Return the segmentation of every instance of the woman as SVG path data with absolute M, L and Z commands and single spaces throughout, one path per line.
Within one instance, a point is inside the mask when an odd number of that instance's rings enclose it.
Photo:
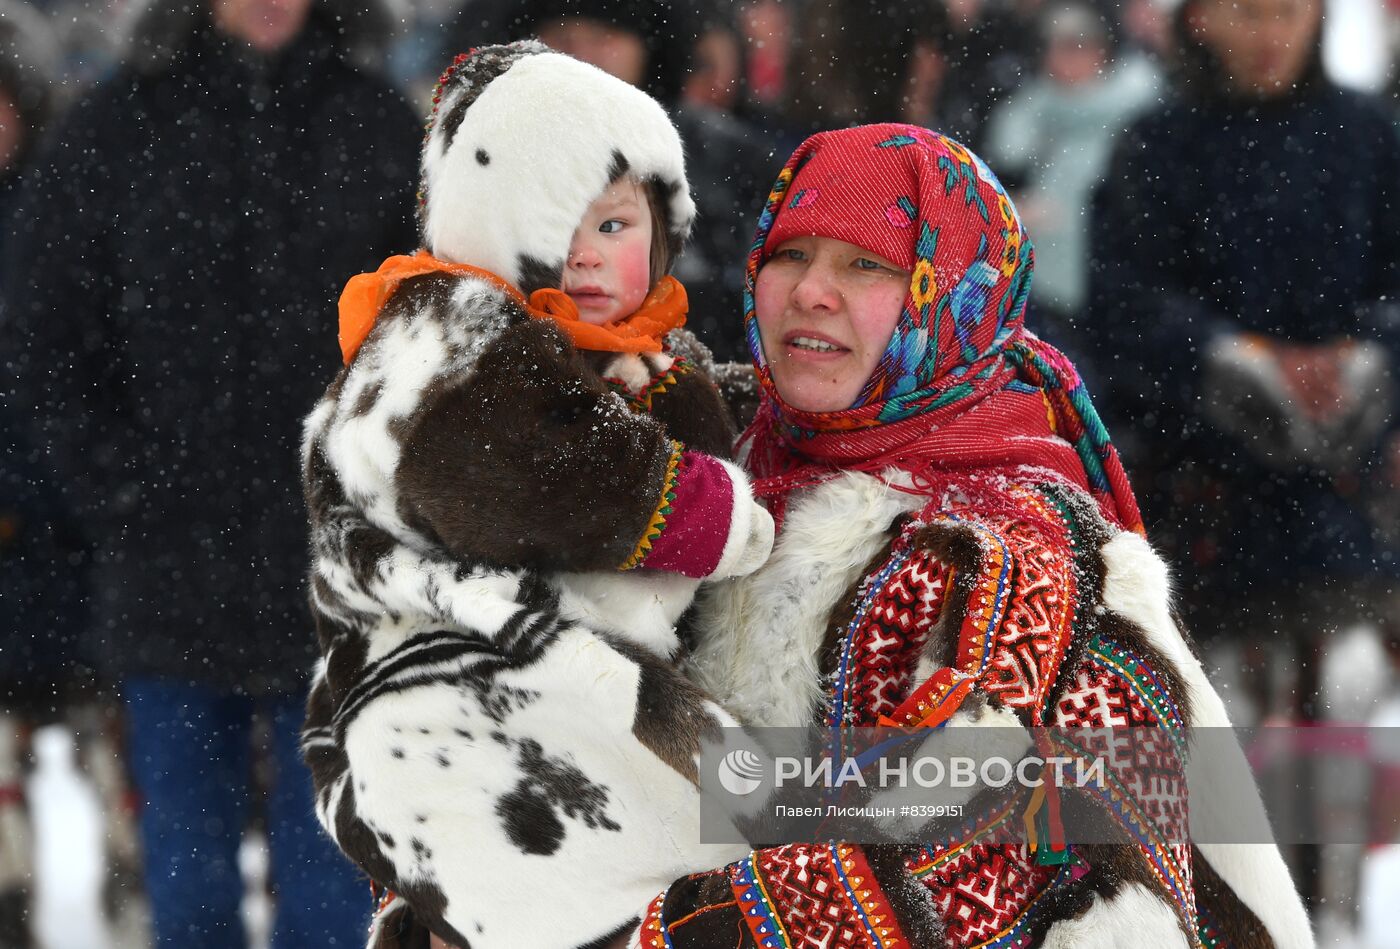
M 1323 0 L 1271 0 L 1245 5 L 1219 0 L 1183 2 L 1173 23 L 1181 53 L 1170 99 L 1124 134 L 1094 208 L 1091 333 L 1082 344 L 1114 355 L 1118 407 L 1156 420 L 1140 427 L 1140 451 L 1130 452 L 1139 484 L 1152 486 L 1145 503 L 1170 530 L 1157 539 L 1197 580 L 1182 606 L 1214 621 L 1198 624 L 1219 667 L 1243 669 L 1243 693 L 1256 717 L 1310 721 L 1337 714 L 1322 702 L 1320 673 L 1327 648 L 1347 629 L 1361 623 L 1398 642 L 1394 591 L 1400 555 L 1400 403 L 1393 381 L 1400 350 L 1400 147 L 1389 106 L 1378 98 L 1334 85 L 1322 67 Z M 1361 849 L 1335 846 L 1294 850 L 1293 864 L 1308 902 L 1352 915 Z M 1292 807 L 1301 818 L 1330 809 L 1305 777 Z M 1355 839 L 1354 832 L 1337 830 L 1332 839 Z
M 740 446 L 781 527 L 771 560 L 759 571 L 716 592 L 700 609 L 694 675 L 730 711 L 755 726 L 997 725 L 1030 741 L 1029 726 L 1140 725 L 1182 736 L 1190 725 L 1226 725 L 1223 707 L 1169 616 L 1166 570 L 1143 540 L 1135 503 L 1114 452 L 1070 364 L 1021 326 L 1033 257 L 1014 208 L 989 170 L 959 144 L 912 125 L 878 125 L 818 134 L 803 144 L 784 168 L 761 218 L 747 268 L 746 327 L 764 399 Z M 1119 821 L 1115 844 L 1084 846 L 1063 838 L 1061 815 L 1103 807 L 1093 788 L 987 815 L 971 800 L 967 825 L 926 827 L 906 840 L 873 846 L 837 843 L 764 847 L 727 866 L 681 878 L 651 902 L 631 945 L 661 946 L 1311 945 L 1309 926 L 1273 845 L 1226 848 L 1150 838 Z M 1034 847 L 1006 835 L 1006 819 L 1024 815 L 1045 831 Z M 1143 808 L 1151 792 L 1130 786 L 1118 803 Z M 520 912 L 539 912 L 549 899 L 534 893 L 520 900 Z
M 1219 701 L 1169 616 L 1166 570 L 1143 540 L 1136 504 L 1108 438 L 1069 362 L 1021 326 L 1033 258 L 1014 208 L 988 168 L 957 143 L 922 129 L 886 124 L 818 134 L 797 149 L 770 195 L 749 258 L 746 323 L 765 402 L 740 444 L 781 525 L 773 556 L 763 569 L 718 591 L 702 609 L 695 673 L 716 699 L 749 725 L 871 726 L 886 723 L 1184 727 L 1228 724 Z M 852 945 L 1191 945 L 1250 938 L 1309 945 L 1308 924 L 1275 849 L 1152 844 L 1125 833 L 1122 845 L 1031 849 L 999 842 L 985 823 L 898 846 L 797 845 L 764 849 L 725 869 L 679 881 L 653 903 L 641 930 L 675 946 L 708 944 L 744 921 L 758 946 L 782 932 L 794 946 L 815 929 L 839 928 Z M 909 715 L 922 701 L 939 713 Z

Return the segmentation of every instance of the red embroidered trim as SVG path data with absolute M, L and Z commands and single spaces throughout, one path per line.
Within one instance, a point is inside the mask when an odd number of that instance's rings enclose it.
M 651 414 L 655 397 L 667 391 L 671 386 L 675 385 L 680 377 L 694 373 L 694 368 L 682 357 L 675 357 L 671 367 L 654 374 L 638 392 L 633 392 L 626 382 L 619 378 L 610 376 L 603 377 L 603 381 L 614 391 L 621 395 L 633 411 L 643 414 Z

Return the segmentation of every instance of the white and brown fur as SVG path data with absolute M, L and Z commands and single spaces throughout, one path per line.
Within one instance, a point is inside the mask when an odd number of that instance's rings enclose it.
M 369 336 L 306 421 L 303 451 L 311 531 L 311 600 L 322 650 L 303 737 L 321 822 L 345 853 L 379 883 L 398 893 L 397 911 L 379 915 L 371 944 L 406 945 L 429 929 L 463 947 L 579 947 L 623 929 L 670 879 L 733 858 L 732 849 L 699 846 L 695 760 L 701 738 L 733 720 L 673 669 L 675 615 L 689 602 L 695 581 L 616 572 L 646 527 L 660 495 L 672 437 L 704 451 L 726 453 L 733 430 L 713 385 L 699 372 L 685 376 L 645 415 L 634 413 L 601 375 L 653 375 L 671 356 L 605 357 L 578 353 L 553 324 L 532 318 L 493 284 L 473 277 L 431 273 L 405 281 L 386 304 Z M 693 217 L 677 136 L 657 104 L 621 82 L 534 43 L 484 49 L 445 86 L 424 150 L 424 243 L 435 256 L 493 270 L 523 289 L 558 284 L 570 237 L 588 202 L 625 169 L 670 198 L 664 217 L 677 244 Z M 556 124 L 548 137 L 529 125 L 539 112 Z

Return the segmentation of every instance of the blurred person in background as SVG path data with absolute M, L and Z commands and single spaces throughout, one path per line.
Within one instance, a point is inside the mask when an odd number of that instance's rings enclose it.
M 742 330 L 729 316 L 739 303 L 748 238 L 747 223 L 757 210 L 754 196 L 767 172 L 771 151 L 768 135 L 725 109 L 742 98 L 741 66 L 736 76 L 737 33 L 725 4 L 710 2 L 694 5 L 671 0 L 466 0 L 450 35 L 453 48 L 461 51 L 484 45 L 535 37 L 552 48 L 589 63 L 643 89 L 666 107 L 682 136 L 698 213 L 689 241 L 673 273 L 685 285 L 690 303 L 687 325 L 721 362 L 745 360 L 747 349 Z
M 113 29 L 132 0 L 28 0 L 28 5 L 44 13 L 60 47 L 49 64 L 56 80 L 63 84 L 65 99 L 83 86 L 106 77 L 116 67 L 122 52 L 121 30 Z
M 787 65 L 794 25 L 793 5 L 782 0 L 748 0 L 737 5 L 735 20 L 746 54 L 745 77 L 749 106 L 761 111 L 780 107 L 786 88 Z
M 700 38 L 702 20 L 695 5 L 667 0 L 622 0 L 610 3 L 599 0 L 465 0 L 450 31 L 448 55 L 482 45 L 535 37 L 557 51 L 582 59 L 640 88 L 667 106 L 676 104 L 690 67 L 693 48 Z
M 744 45 L 731 9 L 728 4 L 715 0 L 696 9 L 702 20 L 692 52 L 690 65 L 682 84 L 681 97 L 685 104 L 727 114 L 735 114 L 743 107 L 746 96 L 745 79 L 746 65 Z
M 169 0 L 132 5 L 128 49 L 117 73 L 84 94 L 43 141 L 20 195 L 14 235 L 7 240 L 3 287 L 9 302 L 0 336 L 7 401 L 20 409 L 35 452 L 54 469 L 63 505 L 74 512 L 94 556 L 94 653 L 104 674 L 121 683 L 157 946 L 244 947 L 238 848 L 248 813 L 251 758 L 261 753 L 277 765 L 267 807 L 273 884 L 278 897 L 273 946 L 358 945 L 365 917 L 362 884 L 314 824 L 309 783 L 296 745 L 307 679 L 315 658 L 305 600 L 305 555 L 298 468 L 299 414 L 336 366 L 337 350 L 325 343 L 343 278 L 415 243 L 412 208 L 417 117 L 384 82 L 351 64 L 375 54 L 388 22 L 381 7 L 346 0 Z M 269 747 L 252 748 L 250 728 L 255 713 L 272 722 Z
M 681 86 L 679 100 L 672 114 L 686 146 L 688 169 L 699 213 L 688 247 L 677 263 L 676 274 L 691 291 L 692 307 L 691 328 L 709 345 L 718 361 L 746 364 L 747 347 L 742 334 L 726 316 L 741 298 L 743 263 L 748 242 L 747 223 L 756 209 L 754 196 L 774 157 L 775 137 L 768 115 L 751 106 L 746 83 L 746 52 L 730 4 L 724 0 L 709 0 L 694 7 L 697 36 Z
M 948 30 L 945 46 L 949 55 L 947 90 L 944 105 L 944 125 L 948 133 L 959 137 L 974 147 L 981 147 L 984 126 L 993 108 L 1016 91 L 1033 70 L 1036 51 L 1036 26 L 1041 0 L 938 0 L 938 5 L 946 10 Z
M 1120 24 L 1126 45 L 1125 59 L 1137 55 L 1147 56 L 1158 62 L 1170 57 L 1173 44 L 1171 12 L 1177 0 L 1127 0 L 1123 7 Z
M 0 945 L 25 948 L 34 945 L 30 925 L 34 856 L 25 786 L 31 751 L 30 740 L 35 723 L 52 721 L 81 675 L 74 667 L 74 644 L 84 625 L 84 569 L 69 563 L 69 554 L 82 548 L 73 538 L 74 526 L 53 479 L 20 431 L 18 406 L 0 400 Z M 37 135 L 51 112 L 53 95 L 46 65 L 57 59 L 57 44 L 42 15 L 21 3 L 0 3 L 0 247 L 11 243 L 11 225 L 18 182 Z
M 1187 0 L 1174 22 L 1182 60 L 1173 100 L 1136 123 L 1119 144 L 1093 213 L 1091 315 L 1099 371 L 1112 381 L 1117 418 L 1135 418 L 1146 438 L 1128 453 L 1148 494 L 1150 526 L 1197 583 L 1181 592 L 1198 629 L 1238 630 L 1257 713 L 1310 721 L 1319 717 L 1320 650 L 1339 626 L 1365 620 L 1384 628 L 1394 604 L 1400 458 L 1388 433 L 1394 428 L 1393 372 L 1400 322 L 1400 142 L 1379 100 L 1335 87 L 1320 68 L 1321 0 Z M 1315 854 L 1304 850 L 1301 883 L 1316 898 Z M 1355 881 L 1325 886 L 1349 907 Z
M 1019 213 L 1036 235 L 1037 279 L 1032 289 L 1032 304 L 1038 320 L 1056 340 L 1072 336 L 1067 331 L 1086 303 L 1088 207 L 1094 189 L 1102 178 L 1117 135 L 1133 117 L 1157 100 L 1161 77 L 1145 59 L 1117 60 L 1111 26 L 1086 2 L 1055 4 L 1043 10 L 1039 25 L 1042 50 L 1039 71 L 1010 98 L 992 112 L 987 129 L 985 151 L 1013 193 Z
M 932 2 L 895 5 L 875 11 L 863 5 L 826 0 L 811 0 L 801 8 L 787 61 L 786 94 L 780 113 L 785 126 L 782 144 L 791 149 L 813 132 L 870 122 L 901 121 L 939 128 L 945 125 L 941 111 L 950 54 L 947 46 L 951 23 L 941 3 Z
M 443 47 L 444 35 L 462 7 L 464 0 L 399 0 L 395 5 L 401 12 L 398 33 L 389 46 L 386 64 L 388 75 L 420 111 L 425 111 L 430 104 L 433 88 L 446 53 Z
M 1031 70 L 1035 53 L 1035 28 L 1042 0 L 921 0 L 882 6 L 826 0 L 758 0 L 742 5 L 737 19 L 747 46 L 751 100 L 779 131 L 778 147 L 788 149 L 814 130 L 873 121 L 907 121 L 943 130 L 967 141 L 980 141 L 985 120 L 996 104 L 1011 95 Z
M 33 763 L 33 733 L 37 727 L 62 722 L 76 731 L 79 759 L 101 805 L 109 870 L 103 904 L 116 927 L 135 925 L 140 912 L 139 859 L 129 787 L 114 742 L 119 737 L 118 716 L 109 696 L 94 688 L 93 659 L 82 647 L 91 612 L 87 609 L 90 571 L 75 518 L 45 458 L 24 434 L 25 407 L 0 399 L 0 947 L 33 946 L 32 915 L 36 859 L 26 785 Z M 44 127 L 57 108 L 61 88 L 50 69 L 61 62 L 59 43 L 46 18 L 25 3 L 0 0 L 0 254 L 11 246 L 20 181 Z M 0 304 L 5 303 L 7 286 L 0 286 Z

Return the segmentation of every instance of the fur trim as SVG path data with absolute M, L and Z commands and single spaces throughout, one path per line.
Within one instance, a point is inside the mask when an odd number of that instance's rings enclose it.
M 738 580 L 705 588 L 697 599 L 697 628 L 706 631 L 692 660 L 695 678 L 745 724 L 763 726 L 805 726 L 813 723 L 825 698 L 819 653 L 830 629 L 831 617 L 873 559 L 892 540 L 894 520 L 925 505 L 928 499 L 896 490 L 867 474 L 847 473 L 815 487 L 793 500 L 769 561 L 760 571 Z
M 676 624 L 693 599 L 701 581 L 680 574 L 652 571 L 605 572 L 551 574 L 548 581 L 560 592 L 560 614 L 598 631 L 611 633 L 647 649 L 654 654 L 667 659 L 675 658 L 680 646 L 675 630 Z
M 417 923 L 407 902 L 397 893 L 385 897 L 371 921 L 365 949 L 417 949 L 421 946 L 426 946 L 430 937 Z
M 1181 929 L 1176 912 L 1165 901 L 1140 883 L 1130 883 L 1108 898 L 1096 893 L 1089 908 L 1076 918 L 1059 921 L 1050 927 L 1042 944 L 1042 949 L 1135 949 L 1149 945 L 1155 949 L 1187 948 L 1190 944 Z
M 126 7 L 120 27 L 126 50 L 123 61 L 142 75 L 155 75 L 169 68 L 200 32 L 211 28 L 208 0 L 137 0 Z M 310 16 L 328 25 L 342 53 L 364 67 L 382 62 L 382 54 L 398 27 L 405 22 L 410 13 L 407 0 L 315 0 Z
M 1140 626 L 1150 642 L 1170 660 L 1185 684 L 1194 727 L 1230 728 L 1226 707 L 1169 612 L 1170 582 L 1167 567 L 1144 539 L 1133 533 L 1120 533 L 1101 549 L 1106 569 L 1104 600 L 1106 607 Z M 1277 846 L 1271 843 L 1245 844 L 1197 843 L 1198 849 L 1228 888 L 1262 921 L 1279 947 L 1306 947 L 1314 945 L 1308 916 Z M 1204 755 L 1190 753 L 1188 760 L 1192 824 L 1207 820 L 1213 796 L 1206 788 L 1231 787 L 1236 798 L 1247 794 L 1253 799 L 1243 802 L 1265 822 L 1263 804 L 1242 751 L 1236 744 L 1233 759 L 1223 762 L 1218 754 Z
M 680 138 L 661 106 L 643 92 L 601 70 L 532 42 L 483 48 L 448 72 L 431 122 L 422 158 L 423 241 L 434 257 L 489 269 L 528 293 L 542 287 L 559 285 L 572 235 L 589 204 L 623 173 L 654 182 L 667 201 L 662 213 L 677 250 L 688 233 L 696 211 L 688 187 Z
M 1238 949 L 1276 949 L 1277 943 L 1271 937 L 1265 924 L 1239 900 L 1238 895 L 1220 879 L 1211 863 L 1198 849 L 1194 847 L 1193 860 L 1193 884 L 1196 895 L 1198 912 L 1213 933 L 1218 934 L 1229 945 Z M 1310 937 L 1305 944 L 1312 945 Z
M 689 329 L 679 328 L 671 332 L 666 339 L 667 350 L 675 356 L 686 360 L 708 378 L 714 378 L 716 367 L 713 355 L 709 348 Z
M 1273 844 L 1199 844 L 1195 847 L 1218 877 L 1265 928 L 1274 945 L 1282 949 L 1312 949 L 1316 944 L 1309 917 L 1277 846 Z
M 731 516 L 726 544 L 712 576 L 718 578 L 748 575 L 761 566 L 769 558 L 774 540 L 774 522 L 767 510 L 751 499 L 752 495 L 747 475 L 735 465 L 721 460 L 721 465 L 733 484 Z
M 734 424 L 742 431 L 753 421 L 760 404 L 760 388 L 756 372 L 750 363 L 718 363 L 710 375 L 730 410 Z

